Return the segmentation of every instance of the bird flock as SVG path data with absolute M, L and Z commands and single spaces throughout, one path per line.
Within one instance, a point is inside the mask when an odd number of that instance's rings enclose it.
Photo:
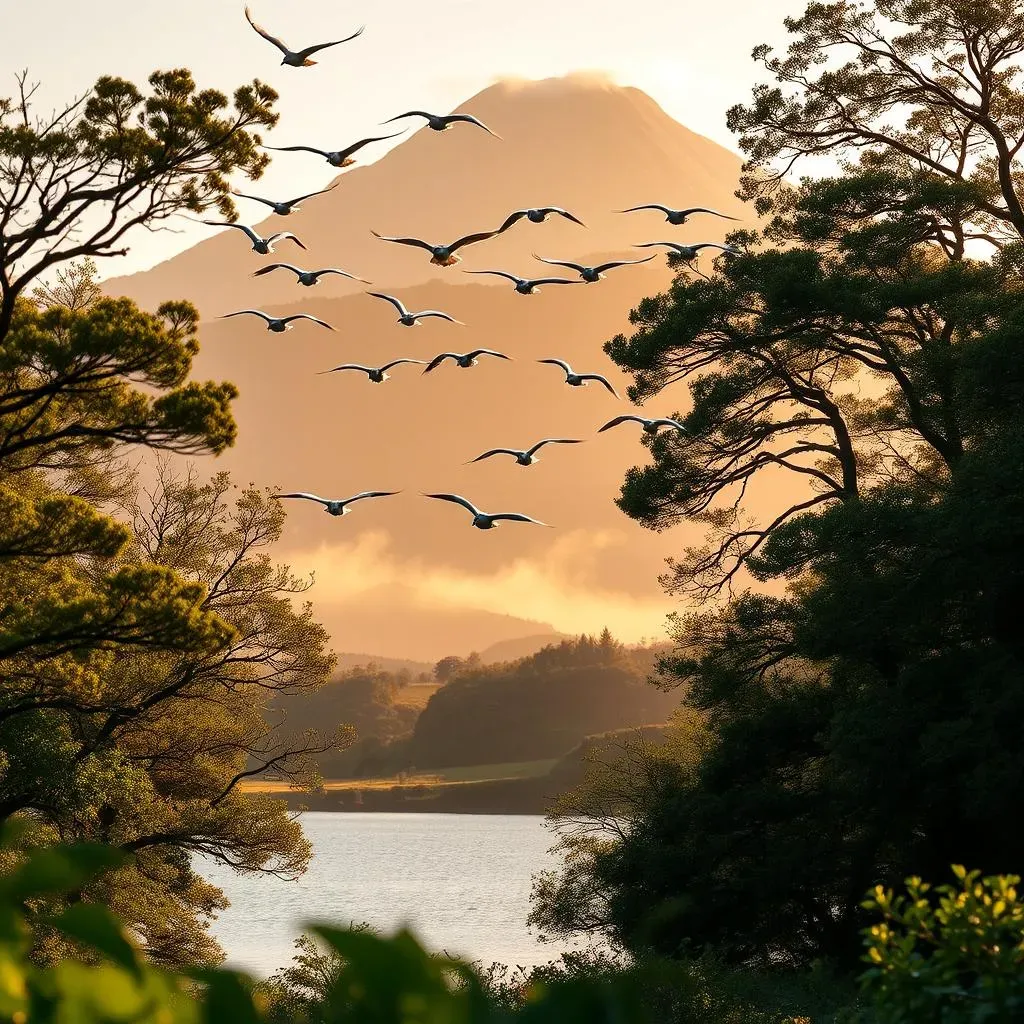
M 585 223 L 569 211 L 553 205 L 515 210 L 495 229 L 470 233 L 445 244 L 404 236 L 388 236 L 372 232 L 381 242 L 418 248 L 430 254 L 430 264 L 448 268 L 460 262 L 459 250 L 488 241 L 523 221 L 536 225 L 556 216 L 586 228 Z M 550 259 L 533 254 L 539 262 L 575 272 L 576 278 L 548 276 L 524 278 L 501 269 L 472 270 L 465 273 L 500 277 L 510 282 L 519 295 L 532 295 L 548 285 L 596 284 L 612 269 L 650 262 L 656 255 L 634 260 L 615 260 L 592 266 L 568 260 Z M 449 360 L 462 369 L 474 367 L 483 356 L 506 361 L 512 357 L 489 348 L 476 348 L 466 352 L 442 352 L 429 360 L 397 358 L 377 367 L 347 362 L 321 373 L 362 372 L 371 383 L 384 383 L 390 376 L 387 371 L 401 365 L 421 365 L 423 374 L 432 372 Z M 339 39 L 294 49 L 256 23 L 248 6 L 244 16 L 253 30 L 282 53 L 281 65 L 296 68 L 314 66 L 313 54 L 353 41 L 363 34 L 365 25 Z M 550 525 L 520 512 L 485 512 L 460 494 L 429 493 L 422 496 L 455 504 L 470 512 L 472 526 L 485 531 L 505 521 Z M 323 157 L 333 168 L 349 168 L 362 148 L 400 136 L 405 131 L 365 138 L 336 151 L 304 145 L 262 147 L 279 152 L 309 152 Z M 502 137 L 476 117 L 468 114 L 438 114 L 412 109 L 387 120 L 384 125 L 417 117 L 431 130 L 441 132 L 461 124 L 473 126 L 500 141 Z M 304 251 L 306 246 L 292 231 L 277 231 L 264 238 L 247 224 L 204 220 L 202 224 L 239 230 L 245 234 L 255 254 L 272 255 L 276 244 L 290 242 Z M 352 505 L 360 500 L 393 496 L 400 491 L 367 490 L 344 499 L 326 498 L 311 492 L 279 493 L 277 498 L 307 500 L 321 504 L 327 513 L 338 518 L 349 513 Z M 274 262 L 254 272 L 257 278 L 280 270 L 293 274 L 298 285 L 312 287 L 328 274 L 367 284 L 372 283 L 346 270 L 335 267 L 307 270 L 289 263 Z M 582 444 L 582 438 L 544 438 L 526 449 L 493 448 L 466 463 L 474 464 L 501 455 L 510 456 L 518 466 L 529 467 L 538 461 L 537 452 L 549 445 Z M 397 297 L 372 290 L 366 294 L 390 304 L 398 314 L 396 324 L 411 328 L 432 317 L 458 325 L 462 322 L 440 310 L 409 310 Z M 664 214 L 667 224 L 679 227 L 698 214 L 737 220 L 708 207 L 675 208 L 651 202 L 615 212 L 626 214 L 653 210 Z M 254 316 L 264 321 L 268 331 L 281 334 L 303 319 L 332 331 L 329 323 L 305 312 L 276 318 L 259 309 L 246 309 L 224 314 L 223 318 Z M 651 437 L 664 428 L 685 434 L 683 423 L 671 418 L 646 418 L 633 413 L 615 416 L 598 429 L 598 434 L 626 423 L 636 423 Z M 685 244 L 668 240 L 639 243 L 638 248 L 665 247 L 689 264 L 706 248 L 733 255 L 740 253 L 735 247 L 712 242 Z M 601 373 L 577 372 L 564 359 L 547 357 L 536 362 L 557 366 L 563 374 L 566 386 L 578 387 L 597 382 L 618 400 L 619 396 L 610 381 Z M 325 188 L 282 202 L 240 192 L 232 194 L 268 207 L 275 216 L 286 217 L 301 209 L 300 204 L 330 192 L 341 183 L 337 181 Z

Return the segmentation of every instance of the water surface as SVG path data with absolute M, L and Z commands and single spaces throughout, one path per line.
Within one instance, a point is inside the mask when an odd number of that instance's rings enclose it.
M 265 975 L 290 962 L 294 941 L 306 921 L 319 920 L 342 925 L 364 922 L 385 933 L 408 925 L 431 951 L 442 950 L 474 960 L 531 966 L 557 958 L 568 944 L 540 941 L 526 924 L 532 875 L 558 865 L 558 858 L 548 852 L 555 839 L 540 816 L 388 813 L 305 812 L 300 819 L 314 851 L 310 868 L 298 882 L 238 875 L 222 865 L 200 862 L 197 869 L 226 892 L 232 904 L 213 925 L 212 931 L 227 953 L 229 965 Z

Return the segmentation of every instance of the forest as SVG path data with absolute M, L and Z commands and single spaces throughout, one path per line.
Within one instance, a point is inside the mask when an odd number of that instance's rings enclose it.
M 285 514 L 269 493 L 197 467 L 235 441 L 232 383 L 190 379 L 200 335 L 196 309 L 177 299 L 150 313 L 101 291 L 95 261 L 119 254 L 132 227 L 158 228 L 177 212 L 235 214 L 226 176 L 264 170 L 258 134 L 276 121 L 274 90 L 256 80 L 229 96 L 200 88 L 186 70 L 153 73 L 147 87 L 103 77 L 85 100 L 38 121 L 25 78 L 0 111 L 0 1021 L 418 1022 L 553 1021 L 1005 1023 L 1024 1019 L 1024 903 L 1020 899 L 1024 636 L 1015 597 L 1024 582 L 1024 189 L 1019 156 L 1024 144 L 1024 9 L 1014 0 L 872 0 L 863 4 L 813 3 L 786 23 L 788 48 L 754 51 L 760 83 L 727 117 L 746 160 L 740 195 L 759 219 L 728 236 L 735 250 L 699 273 L 678 258 L 671 288 L 640 303 L 604 351 L 631 376 L 634 402 L 665 396 L 685 430 L 644 436 L 646 462 L 628 472 L 618 502 L 623 514 L 656 531 L 684 521 L 704 528 L 705 542 L 674 557 L 662 581 L 683 609 L 672 618 L 672 646 L 647 667 L 609 637 L 562 643 L 513 665 L 458 667 L 415 721 L 389 724 L 416 766 L 445 765 L 457 733 L 473 758 L 558 756 L 592 732 L 671 719 L 658 743 L 640 732 L 611 759 L 601 744 L 586 776 L 554 803 L 563 866 L 536 879 L 532 923 L 550 935 L 600 937 L 601 947 L 518 976 L 428 953 L 406 932 L 387 937 L 324 925 L 269 982 L 226 969 L 206 927 L 224 897 L 191 868 L 198 852 L 245 872 L 301 873 L 311 854 L 299 822 L 279 799 L 245 789 L 245 780 L 273 772 L 300 787 L 318 785 L 321 762 L 354 740 L 343 722 L 281 725 L 276 710 L 324 692 L 337 667 L 305 580 L 273 557 Z M 528 723 L 508 716 L 540 704 L 544 712 Z

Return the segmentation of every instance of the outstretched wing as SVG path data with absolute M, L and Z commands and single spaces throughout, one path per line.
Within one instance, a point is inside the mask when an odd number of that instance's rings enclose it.
M 518 513 L 499 513 L 489 516 L 493 521 L 502 520 L 530 523 L 547 527 L 550 525 L 525 515 Z
M 448 116 L 444 119 L 450 122 L 461 122 L 473 124 L 481 128 L 496 138 L 501 139 L 502 137 L 496 133 L 481 121 L 472 115 L 464 114 L 453 114 Z
M 458 360 L 459 356 L 457 353 L 446 352 L 440 354 L 432 359 L 426 366 L 423 373 L 431 372 L 445 360 L 450 358 Z
M 571 213 L 562 208 L 556 207 L 549 207 L 544 208 L 544 212 L 557 214 L 581 226 L 586 226 L 582 221 Z
M 238 197 L 250 199 L 271 207 L 277 205 L 272 201 L 264 198 L 249 194 L 241 193 L 233 191 L 231 194 Z
M 404 364 L 416 364 L 423 365 L 427 362 L 424 360 L 408 358 L 399 358 L 389 362 L 380 367 L 383 372 L 397 365 Z
M 533 253 L 535 259 L 550 265 L 560 266 L 575 270 L 581 274 L 585 273 L 587 268 L 580 264 L 569 261 L 564 261 L 545 258 L 541 257 Z
M 296 235 L 291 232 L 276 232 L 267 239 L 268 245 L 272 244 L 278 241 L 291 240 L 299 247 L 304 250 L 307 248 Z
M 327 48 L 332 47 L 351 40 L 361 35 L 365 29 L 364 25 L 355 32 L 349 36 L 339 40 L 309 46 L 297 52 L 303 57 L 307 58 L 313 54 Z
M 341 181 L 336 181 L 331 185 L 324 189 L 318 190 L 311 193 L 300 196 L 289 201 L 285 205 L 290 207 L 306 200 L 331 191 L 339 185 Z
M 278 494 L 274 497 L 283 498 L 292 498 L 312 500 L 324 504 L 326 507 L 329 503 L 329 500 L 309 492 L 293 492 L 291 493 Z
M 690 247 L 684 246 L 679 243 L 671 241 L 653 241 L 655 242 L 639 243 L 634 247 L 646 247 L 665 246 L 679 253 Z
M 519 210 L 510 214 L 498 230 L 498 233 L 503 232 L 527 215 L 528 211 L 526 210 Z
M 333 331 L 334 329 L 330 324 L 312 315 L 305 313 L 299 313 L 283 318 L 282 317 L 283 322 L 288 323 L 294 320 L 301 319 L 307 319 L 323 327 Z
M 246 310 L 236 311 L 228 314 L 222 315 L 218 318 L 229 318 L 241 315 L 251 314 L 256 315 L 269 323 L 273 322 L 275 318 L 272 317 L 265 313 L 265 312 L 253 309 L 244 309 Z
M 462 237 L 455 241 L 448 247 L 449 251 L 453 253 L 458 249 L 467 245 L 491 238 L 498 234 L 500 230 L 491 230 L 487 231 L 473 233 Z
M 683 424 L 676 420 L 671 418 L 659 418 L 652 421 L 659 426 L 670 426 L 676 429 L 680 433 L 686 433 L 686 430 Z
M 342 276 L 348 279 L 365 283 L 371 283 L 371 282 L 348 272 L 337 268 L 326 268 L 316 272 L 315 276 L 318 278 L 321 276 L 331 274 Z
M 548 438 L 540 441 L 535 444 L 528 450 L 528 454 L 532 455 L 545 445 L 553 443 L 560 444 L 569 444 L 582 443 L 582 439 Z
M 444 312 L 436 310 L 425 310 L 415 314 L 418 319 L 433 317 L 440 318 L 453 323 L 462 325 L 462 322 Z
M 285 263 L 272 263 L 254 272 L 253 276 L 262 276 L 272 272 L 278 269 L 288 269 L 297 275 L 303 272 L 300 269 L 292 265 Z
M 371 137 L 363 139 L 338 152 L 341 159 L 345 159 L 351 156 L 365 146 L 377 141 L 382 141 L 397 137 L 404 133 L 400 132 L 381 137 Z
M 429 120 L 433 115 L 428 112 L 420 110 L 412 110 L 383 121 L 382 124 L 392 123 L 396 121 L 410 117 L 417 116 L 422 117 Z
M 555 284 L 577 284 L 581 282 L 568 279 L 560 278 L 552 278 L 543 278 L 533 279 L 531 283 L 534 287 L 538 287 L 542 285 Z
M 247 20 L 253 29 L 261 36 L 269 42 L 276 46 L 283 54 L 287 55 L 291 52 L 287 46 L 278 38 L 268 32 L 253 20 L 249 7 L 247 5 L 244 12 Z
M 480 270 L 478 271 L 465 271 L 466 273 L 473 274 L 482 274 L 502 277 L 516 284 L 520 283 L 523 280 L 514 275 L 500 270 Z
M 456 494 L 442 493 L 423 494 L 426 497 L 452 502 L 460 505 L 469 511 L 475 516 L 479 514 L 479 510 L 470 502 L 466 499 Z
M 369 292 L 366 294 L 389 302 L 399 313 L 401 317 L 407 315 L 408 311 L 402 302 L 395 297 L 384 293 Z
M 580 374 L 579 376 L 581 380 L 592 380 L 600 383 L 612 394 L 617 398 L 620 397 L 610 382 L 603 376 L 599 374 Z
M 556 365 L 563 369 L 566 374 L 569 374 L 573 372 L 569 364 L 563 360 L 555 358 L 548 358 L 544 359 L 539 359 L 538 362 L 541 363 Z
M 368 374 L 373 373 L 373 368 L 368 367 L 361 364 L 343 364 L 325 371 L 319 371 L 319 374 L 324 374 L 347 370 L 358 370 Z
M 369 491 L 365 491 L 344 500 L 341 505 L 348 505 L 356 501 L 368 498 L 380 497 L 385 496 L 389 496 L 401 493 L 402 492 Z
M 485 452 L 466 464 L 469 464 L 475 463 L 483 460 L 498 454 L 505 454 L 517 457 L 520 453 L 518 451 L 506 448 L 497 448 Z
M 301 145 L 297 145 L 285 147 L 265 146 L 261 147 L 268 150 L 281 151 L 304 151 L 318 154 L 325 157 L 329 156 L 328 152 L 318 148 Z
M 486 354 L 499 358 L 509 360 L 512 358 L 498 351 L 482 348 L 480 348 L 467 353 L 469 357 L 474 358 Z
M 221 226 L 231 228 L 236 228 L 242 231 L 254 242 L 260 239 L 255 231 L 246 225 L 235 222 L 215 222 L 203 220 L 202 223 L 209 226 Z
M 627 265 L 634 265 L 649 262 L 657 257 L 653 255 L 642 259 L 634 260 L 627 260 L 611 261 L 597 266 L 593 269 L 597 274 L 601 274 L 615 268 Z
M 635 422 L 643 424 L 647 422 L 644 418 L 630 414 L 625 414 L 615 417 L 599 428 L 598 432 L 602 432 L 612 428 L 625 422 Z
M 708 208 L 696 207 L 698 208 L 690 208 L 682 211 L 683 215 L 686 216 L 700 212 L 710 214 L 724 219 L 739 220 L 739 218 L 723 214 L 718 211 Z
M 625 209 L 617 212 L 623 213 L 634 212 L 642 210 L 658 210 L 668 215 L 675 211 L 665 205 L 653 203 L 655 204 L 644 204 Z
M 433 251 L 433 246 L 429 243 L 420 239 L 411 237 L 396 237 L 384 236 L 371 229 L 371 233 L 378 239 L 399 244 L 408 245 L 418 247 L 429 251 Z

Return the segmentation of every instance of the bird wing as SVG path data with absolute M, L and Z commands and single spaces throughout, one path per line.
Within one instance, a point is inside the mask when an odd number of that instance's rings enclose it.
M 250 314 L 257 315 L 269 323 L 274 322 L 275 319 L 267 314 L 265 312 L 253 309 L 245 309 L 220 316 L 219 318 L 228 318 L 240 315 Z
M 335 268 L 326 268 L 315 272 L 315 276 L 318 277 L 328 274 L 333 274 L 345 277 L 345 278 L 363 283 L 372 283 L 365 279 L 359 277 L 341 269 Z
M 332 47 L 351 40 L 361 35 L 365 31 L 365 26 L 361 26 L 358 30 L 349 36 L 339 40 L 308 46 L 298 52 L 300 56 L 307 58 L 313 54 L 327 48 Z
M 665 205 L 653 203 L 655 204 L 644 204 L 626 209 L 618 212 L 624 213 L 650 209 L 659 210 L 667 215 L 675 211 Z
M 562 444 L 573 443 L 582 443 L 581 439 L 548 438 L 540 441 L 535 444 L 528 450 L 528 454 L 532 455 L 545 445 L 552 443 Z
M 440 493 L 436 494 L 424 494 L 426 497 L 449 501 L 460 505 L 469 511 L 475 516 L 481 513 L 476 507 L 466 499 L 456 494 Z
M 302 272 L 299 268 L 287 263 L 272 263 L 254 272 L 253 276 L 262 276 L 272 272 L 277 269 L 286 269 L 290 270 L 298 275 Z
M 382 141 L 397 137 L 404 133 L 398 132 L 386 136 L 378 137 L 370 137 L 361 140 L 338 152 L 342 160 L 352 155 L 362 148 L 371 143 L 378 141 Z
M 400 364 L 418 364 L 423 365 L 427 362 L 424 360 L 408 358 L 400 358 L 388 362 L 379 368 L 383 371 Z
M 425 310 L 415 314 L 416 318 L 437 317 L 457 324 L 461 324 L 461 321 L 459 321 L 450 315 L 444 312 L 436 310 Z
M 294 492 L 275 495 L 275 497 L 282 498 L 295 498 L 312 500 L 324 504 L 326 507 L 329 503 L 328 500 L 312 493 L 308 492 Z
M 577 284 L 581 282 L 568 279 L 548 277 L 546 278 L 542 278 L 534 279 L 530 282 L 534 287 L 538 287 L 542 285 L 553 284 Z
M 304 250 L 307 248 L 292 232 L 276 232 L 267 239 L 268 245 L 280 241 L 290 239 L 297 245 Z
M 330 324 L 312 315 L 305 313 L 301 313 L 282 318 L 283 322 L 288 323 L 294 320 L 301 319 L 306 319 L 333 331 L 334 329 Z
M 435 116 L 428 112 L 420 110 L 412 110 L 383 121 L 382 124 L 392 123 L 398 120 L 414 116 L 419 116 L 428 119 Z
M 466 271 L 466 273 L 475 274 L 485 274 L 489 275 L 500 276 L 517 284 L 519 284 L 523 279 L 516 277 L 516 276 L 506 272 L 498 270 L 481 270 L 477 271 Z
M 541 359 L 537 362 L 556 365 L 562 368 L 565 373 L 568 374 L 573 372 L 569 364 L 563 360 L 555 358 L 551 358 L 547 359 Z
M 210 226 L 222 226 L 232 228 L 236 228 L 243 231 L 253 242 L 260 240 L 259 235 L 251 228 L 246 225 L 234 222 L 213 222 L 205 220 L 201 222 Z
M 318 373 L 323 374 L 346 370 L 359 370 L 368 374 L 373 373 L 373 368 L 368 367 L 361 364 L 342 364 L 342 365 L 332 368 L 326 371 L 321 371 Z
M 526 515 L 518 513 L 499 513 L 490 515 L 490 519 L 494 521 L 501 520 L 507 520 L 521 522 L 526 522 L 547 527 L 549 525 Z
M 468 356 L 475 358 L 485 354 L 508 360 L 512 358 L 498 351 L 482 348 L 480 348 L 467 353 Z
M 544 208 L 544 212 L 557 214 L 581 226 L 586 226 L 581 220 L 569 212 L 562 208 L 554 207 Z
M 498 454 L 506 454 L 514 456 L 518 456 L 520 452 L 516 450 L 505 448 L 496 448 L 485 452 L 474 459 L 470 460 L 470 464 L 481 461 Z
M 658 418 L 652 421 L 652 422 L 659 425 L 670 426 L 674 427 L 681 433 L 685 433 L 685 428 L 681 422 L 671 418 Z
M 450 358 L 458 360 L 459 356 L 457 353 L 447 352 L 440 354 L 432 359 L 427 365 L 423 373 L 431 372 L 446 359 Z
M 677 252 L 681 252 L 688 247 L 684 246 L 679 243 L 671 241 L 654 241 L 656 242 L 639 243 L 634 247 L 644 247 L 665 246 L 674 250 Z
M 384 236 L 371 229 L 371 233 L 377 238 L 386 241 L 406 245 L 416 246 L 429 251 L 433 251 L 433 246 L 429 243 L 420 239 L 411 237 L 396 237 Z
M 688 216 L 695 213 L 702 212 L 714 215 L 724 219 L 739 220 L 738 218 L 723 214 L 715 210 L 708 208 L 696 207 L 698 208 L 691 208 L 681 211 L 684 216 Z
M 367 294 L 381 299 L 391 303 L 401 316 L 406 316 L 409 312 L 401 301 L 395 297 L 384 293 L 368 292 Z
M 496 138 L 500 139 L 503 138 L 488 127 L 488 126 L 474 116 L 466 114 L 453 114 L 447 116 L 445 120 L 451 122 L 463 122 L 473 124 L 481 128 Z
M 308 194 L 303 195 L 293 199 L 283 205 L 292 206 L 306 200 L 328 192 L 337 187 L 340 183 L 340 181 L 336 181 L 331 185 L 324 189 L 318 190 Z
M 593 268 L 596 273 L 601 274 L 611 269 L 627 265 L 634 265 L 644 263 L 656 258 L 654 255 L 642 259 L 634 260 L 627 260 L 611 261 L 597 266 Z
M 550 265 L 560 266 L 575 270 L 582 275 L 588 268 L 580 264 L 569 261 L 564 261 L 545 258 L 541 257 L 533 253 L 534 258 L 540 261 Z
M 473 233 L 462 237 L 453 242 L 448 248 L 450 252 L 454 253 L 457 249 L 470 244 L 491 238 L 498 234 L 500 230 L 491 230 L 487 231 Z
M 580 374 L 579 376 L 581 380 L 593 380 L 599 382 L 604 385 L 609 392 L 613 394 L 616 398 L 620 397 L 610 382 L 603 376 L 599 374 Z
M 266 40 L 276 46 L 284 55 L 289 55 L 291 52 L 287 46 L 278 38 L 268 32 L 253 20 L 248 5 L 245 9 L 245 17 L 253 29 Z
M 329 156 L 329 152 L 315 147 L 300 145 L 283 147 L 265 146 L 261 148 L 277 151 L 303 151 L 315 153 L 325 157 Z
M 362 499 L 394 495 L 402 492 L 367 491 L 365 491 L 344 500 L 341 505 L 347 505 Z
M 625 422 L 632 421 L 644 424 L 648 422 L 642 417 L 630 414 L 626 414 L 617 416 L 599 428 L 598 432 L 603 432 Z
M 236 192 L 232 192 L 232 195 L 243 198 L 247 198 L 261 203 L 268 206 L 273 207 L 276 205 L 273 201 L 260 197 L 254 195 Z
M 510 214 L 498 230 L 498 234 L 506 230 L 518 221 L 527 215 L 528 211 L 526 210 L 519 210 Z

